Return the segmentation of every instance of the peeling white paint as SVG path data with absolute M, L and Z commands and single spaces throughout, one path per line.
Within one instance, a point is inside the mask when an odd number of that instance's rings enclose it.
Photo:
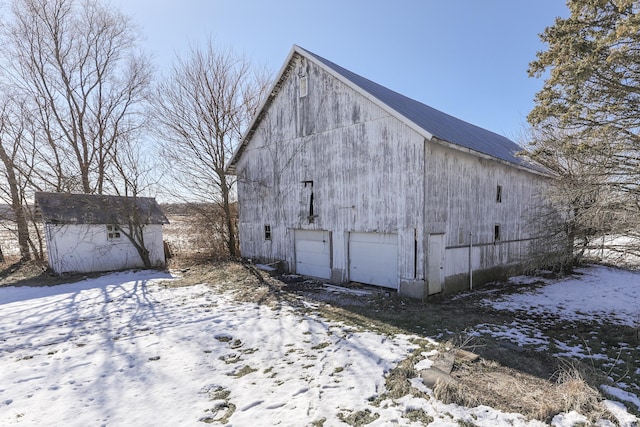
M 476 270 L 520 262 L 528 253 L 530 234 L 527 215 L 535 204 L 545 179 L 539 174 L 455 149 L 429 140 L 405 124 L 310 61 L 301 62 L 295 55 L 290 70 L 300 70 L 303 65 L 307 88 L 306 96 L 299 97 L 299 79 L 296 73 L 290 73 L 258 123 L 236 164 L 240 215 L 239 236 L 243 256 L 271 261 L 282 260 L 290 270 L 295 271 L 294 230 L 324 230 L 330 232 L 332 281 L 349 281 L 349 232 L 360 232 L 393 234 L 398 236 L 398 285 L 404 281 L 415 287 L 427 281 L 428 259 L 427 242 L 429 234 L 444 234 L 445 254 L 443 270 L 446 277 L 468 273 L 469 257 L 468 245 L 472 241 L 471 265 Z M 264 240 L 263 229 L 266 224 L 271 225 L 271 240 Z M 500 225 L 500 241 L 494 242 L 495 225 Z M 497 185 L 501 186 L 502 200 L 498 204 L 496 197 Z M 313 203 L 313 218 L 308 212 Z

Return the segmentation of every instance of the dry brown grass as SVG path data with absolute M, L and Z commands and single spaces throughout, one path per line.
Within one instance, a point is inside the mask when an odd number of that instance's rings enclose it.
M 558 372 L 556 381 L 547 380 L 503 366 L 494 361 L 481 359 L 473 363 L 461 363 L 457 360 L 452 373 L 453 382 L 437 383 L 433 391 L 436 398 L 446 403 L 455 403 L 462 406 L 471 407 L 486 405 L 503 411 L 520 413 L 529 419 L 534 419 L 550 422 L 555 415 L 574 410 L 588 418 L 593 422 L 608 415 L 602 401 L 602 396 L 596 389 L 589 385 L 583 372 L 576 366 L 567 364 Z

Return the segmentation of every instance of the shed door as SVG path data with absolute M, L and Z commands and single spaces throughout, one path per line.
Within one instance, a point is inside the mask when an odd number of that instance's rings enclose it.
M 444 234 L 430 234 L 428 238 L 428 295 L 441 292 L 444 279 L 445 248 L 444 243 Z
M 329 231 L 303 230 L 295 230 L 295 247 L 296 273 L 303 275 L 320 278 L 329 279 L 331 274 L 330 265 L 330 255 L 331 251 L 330 236 Z
M 395 289 L 398 287 L 398 234 L 365 233 L 350 233 L 349 240 L 349 276 L 351 281 L 377 285 Z

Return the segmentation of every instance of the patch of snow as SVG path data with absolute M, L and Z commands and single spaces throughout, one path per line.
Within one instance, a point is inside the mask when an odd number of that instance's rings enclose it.
M 427 369 L 431 368 L 434 362 L 432 360 L 428 359 L 423 359 L 414 365 L 414 368 L 418 371 L 426 370 Z
M 607 410 L 616 417 L 620 427 L 637 427 L 640 420 L 636 417 L 629 413 L 624 405 L 619 402 L 608 400 L 603 401 L 603 402 Z
M 537 329 L 515 322 L 514 322 L 510 325 L 503 325 L 481 324 L 476 325 L 469 334 L 471 336 L 489 335 L 495 338 L 502 339 L 513 343 L 521 347 L 528 346 L 536 347 L 538 351 L 548 350 L 549 339 Z
M 623 248 L 628 247 L 638 247 L 640 241 L 637 237 L 627 236 L 605 236 L 600 240 L 593 242 L 594 248 L 585 250 L 585 256 L 602 260 L 611 264 L 627 266 L 631 268 L 636 268 L 640 267 L 640 256 L 628 252 Z M 600 243 L 604 245 L 599 248 L 594 247 Z M 618 250 L 611 250 L 610 247 L 617 247 Z
M 428 357 L 432 357 L 438 354 L 438 350 L 434 349 L 427 352 L 422 352 L 421 355 L 428 358 Z M 436 344 L 435 340 L 434 342 L 433 340 L 433 344 Z
M 358 296 L 369 296 L 373 294 L 373 292 L 369 290 L 363 289 L 355 289 L 339 286 L 324 283 L 323 286 L 325 289 L 331 292 L 346 294 Z
M 170 275 L 154 272 L 113 274 L 73 284 L 36 288 L 0 287 L 0 366 L 0 399 L 8 410 L 0 410 L 0 425 L 47 425 L 197 425 L 199 420 L 220 418 L 228 408 L 226 399 L 236 407 L 228 422 L 234 425 L 266 425 L 285 420 L 288 425 L 306 425 L 311 421 L 325 417 L 329 425 L 340 424 L 336 415 L 341 408 L 357 411 L 372 408 L 367 398 L 384 392 L 384 374 L 416 348 L 408 336 L 389 337 L 369 332 L 356 332 L 351 328 L 327 321 L 315 315 L 304 315 L 289 307 L 275 310 L 267 306 L 235 303 L 229 294 L 219 294 L 206 285 L 173 288 L 162 286 L 158 279 L 171 279 Z
M 584 359 L 605 360 L 609 359 L 609 356 L 602 354 L 596 353 L 592 353 L 584 348 L 583 344 L 578 344 L 573 346 L 562 342 L 558 340 L 554 340 L 556 347 L 561 351 L 554 353 L 554 356 L 559 357 L 563 357 Z
M 572 411 L 568 413 L 559 414 L 553 417 L 552 422 L 553 427 L 572 427 L 578 425 L 588 425 L 589 423 L 588 419 L 584 416 L 580 414 L 575 411 Z
M 265 271 L 269 271 L 267 272 L 273 271 L 277 271 L 275 270 L 277 269 L 272 266 L 264 264 L 255 264 L 255 267 L 260 270 Z
M 616 398 L 620 400 L 634 405 L 640 412 L 640 398 L 633 394 L 619 388 L 606 385 L 602 385 L 601 388 L 603 391 Z
M 519 427 L 540 427 L 548 425 L 538 420 L 527 420 L 522 414 L 507 413 L 485 406 L 479 406 L 471 408 L 464 407 L 454 404 L 446 404 L 435 399 L 432 391 L 424 386 L 420 378 L 411 379 L 411 385 L 420 391 L 427 393 L 431 399 L 421 399 L 409 396 L 398 399 L 396 402 L 401 404 L 400 406 L 407 409 L 422 410 L 428 415 L 435 419 L 429 426 L 448 427 L 456 427 L 464 423 L 480 427 L 510 426 Z M 374 422 L 368 425 L 383 426 L 388 424 Z M 380 406 L 384 406 L 384 401 Z
M 505 295 L 497 299 L 485 299 L 481 302 L 498 310 L 518 311 L 525 310 L 540 315 L 552 314 L 566 320 L 578 320 L 583 321 L 592 320 L 596 317 L 605 318 L 610 322 L 634 327 L 640 324 L 640 272 L 629 271 L 601 266 L 594 266 L 578 270 L 579 275 L 552 283 L 539 288 L 516 294 Z

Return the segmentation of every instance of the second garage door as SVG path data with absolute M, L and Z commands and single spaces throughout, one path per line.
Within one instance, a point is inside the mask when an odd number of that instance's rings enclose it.
M 367 233 L 355 233 L 350 233 L 349 240 L 349 272 L 350 280 L 363 283 L 377 285 L 397 289 L 398 281 L 398 234 Z

